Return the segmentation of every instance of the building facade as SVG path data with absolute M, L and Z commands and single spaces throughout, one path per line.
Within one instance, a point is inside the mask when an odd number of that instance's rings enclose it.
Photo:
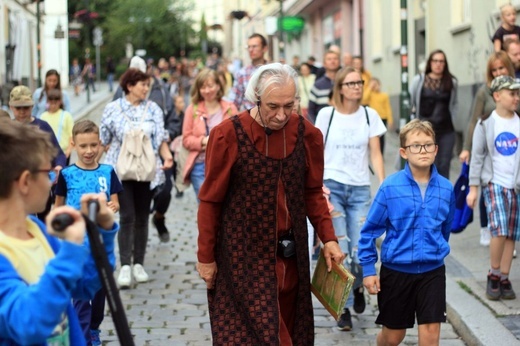
M 0 105 L 7 106 L 8 95 L 12 87 L 19 84 L 23 84 L 35 89 L 38 85 L 38 41 L 42 50 L 40 51 L 41 73 L 43 79 L 46 71 L 52 68 L 57 69 L 62 77 L 62 86 L 68 85 L 68 65 L 67 0 L 51 0 L 41 1 L 39 15 L 37 9 L 37 3 L 32 0 L 0 0 L 0 76 L 1 100 Z M 61 26 L 63 33 L 63 38 L 56 38 L 55 34 Z M 40 32 L 40 41 L 37 35 L 39 26 Z

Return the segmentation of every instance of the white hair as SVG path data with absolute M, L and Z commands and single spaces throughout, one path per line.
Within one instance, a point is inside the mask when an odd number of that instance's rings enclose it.
M 257 103 L 268 87 L 272 85 L 283 86 L 288 84 L 292 80 L 295 87 L 295 98 L 299 95 L 297 82 L 298 74 L 292 67 L 286 64 L 276 63 L 270 63 L 272 64 L 261 65 L 253 74 L 249 80 L 245 94 L 246 99 L 252 102 Z

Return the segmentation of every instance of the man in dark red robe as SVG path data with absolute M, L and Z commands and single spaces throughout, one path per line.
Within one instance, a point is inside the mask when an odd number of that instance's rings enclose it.
M 276 63 L 260 67 L 251 78 L 245 97 L 258 105 L 224 121 L 211 131 L 207 148 L 205 181 L 199 194 L 200 204 L 198 214 L 198 271 L 207 284 L 213 343 L 218 345 L 312 345 L 314 341 L 313 311 L 310 288 L 308 239 L 306 217 L 310 219 L 324 245 L 322 250 L 330 269 L 332 259 L 341 264 L 344 256 L 337 243 L 326 201 L 322 193 L 323 175 L 323 138 L 320 131 L 302 117 L 293 113 L 297 92 L 296 74 L 290 66 Z

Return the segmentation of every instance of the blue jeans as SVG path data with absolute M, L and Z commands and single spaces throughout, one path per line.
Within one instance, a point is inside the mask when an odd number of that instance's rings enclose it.
M 330 200 L 334 207 L 332 214 L 332 220 L 333 224 L 340 248 L 348 257 L 346 261 L 352 260 L 354 263 L 359 264 L 358 253 L 358 244 L 360 237 L 360 231 L 366 219 L 371 201 L 371 193 L 370 186 L 360 186 L 346 185 L 330 179 L 324 181 L 324 185 L 331 190 Z M 345 307 L 349 307 L 353 306 L 353 295 L 351 291 Z M 359 279 L 363 279 L 358 277 L 353 288 L 359 288 Z M 346 262 L 345 267 L 351 267 Z
M 114 73 L 108 73 L 107 76 L 107 80 L 109 87 L 109 91 L 112 92 L 113 90 L 114 77 Z
M 204 161 L 199 163 L 195 163 L 190 175 L 190 179 L 194 189 L 197 199 L 198 203 L 199 202 L 201 201 L 198 199 L 199 192 L 205 178 L 205 165 Z

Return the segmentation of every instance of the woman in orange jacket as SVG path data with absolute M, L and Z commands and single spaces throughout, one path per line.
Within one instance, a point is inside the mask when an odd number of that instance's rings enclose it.
M 191 103 L 186 110 L 183 125 L 183 146 L 190 151 L 185 163 L 183 174 L 185 182 L 190 180 L 193 185 L 197 198 L 201 186 L 204 181 L 204 177 L 206 148 L 208 141 L 211 129 L 227 118 L 238 113 L 236 108 L 233 103 L 222 100 L 225 88 L 216 71 L 209 69 L 204 69 L 197 75 L 190 93 L 191 99 Z

